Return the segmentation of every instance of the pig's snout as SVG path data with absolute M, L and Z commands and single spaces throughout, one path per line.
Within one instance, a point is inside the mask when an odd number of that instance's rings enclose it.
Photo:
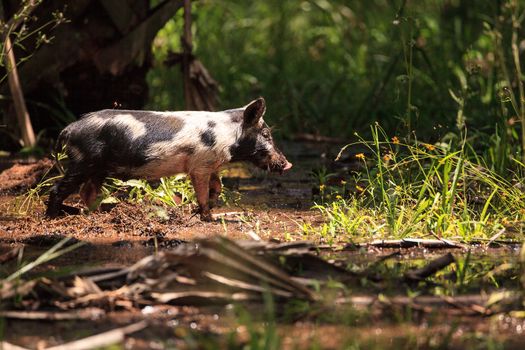
M 270 157 L 268 164 L 269 163 L 268 169 L 272 172 L 282 173 L 292 168 L 292 163 L 291 163 L 281 154 L 276 155 L 278 156 Z
M 281 175 L 286 171 L 290 169 L 291 167 L 292 169 L 292 163 L 288 162 L 287 160 L 285 165 L 279 172 Z

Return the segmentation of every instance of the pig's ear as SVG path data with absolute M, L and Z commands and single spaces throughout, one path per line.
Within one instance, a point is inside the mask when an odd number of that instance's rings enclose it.
M 258 124 L 264 115 L 266 110 L 266 106 L 264 98 L 260 97 L 255 100 L 251 102 L 245 107 L 244 114 L 244 119 L 243 126 L 248 127 L 253 126 Z

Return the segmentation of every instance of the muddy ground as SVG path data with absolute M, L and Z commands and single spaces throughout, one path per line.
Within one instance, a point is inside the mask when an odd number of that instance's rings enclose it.
M 317 239 L 322 248 L 315 253 L 327 261 L 355 269 L 373 265 L 392 255 L 393 264 L 428 261 L 444 254 L 449 250 L 430 250 L 426 248 L 381 249 L 376 247 L 345 247 L 344 241 L 332 248 L 324 246 L 318 237 L 305 237 L 300 225 L 308 223 L 315 227 L 324 219 L 312 209 L 317 184 L 310 172 L 323 166 L 331 169 L 331 162 L 340 145 L 300 144 L 291 143 L 283 146 L 294 165 L 294 170 L 281 176 L 267 174 L 243 165 L 232 165 L 225 170 L 223 181 L 229 191 L 240 194 L 240 200 L 224 203 L 213 211 L 215 222 L 201 222 L 189 206 L 178 208 L 164 208 L 169 216 L 158 215 L 158 206 L 153 203 L 119 203 L 88 214 L 72 215 L 50 220 L 43 217 L 45 206 L 37 199 L 25 213 L 15 211 L 24 195 L 53 162 L 42 161 L 12 167 L 12 161 L 0 161 L 0 168 L 11 168 L 0 175 L 0 255 L 20 246 L 25 248 L 20 261 L 32 261 L 66 236 L 86 245 L 35 269 L 32 273 L 50 274 L 89 268 L 120 268 L 131 265 L 149 255 L 172 249 L 186 242 L 222 236 L 235 240 L 261 240 L 265 242 L 285 242 Z M 440 307 L 430 308 L 423 306 L 379 311 L 371 304 L 352 299 L 351 306 L 344 304 L 327 306 L 287 319 L 277 304 L 276 329 L 280 345 L 273 348 L 411 348 L 520 348 L 525 342 L 523 319 L 502 313 L 441 312 Z M 103 316 L 90 319 L 62 321 L 32 320 L 8 316 L 2 320 L 3 338 L 7 342 L 29 348 L 47 348 L 142 320 L 149 321 L 147 328 L 126 336 L 119 342 L 123 348 L 195 348 L 236 347 L 252 343 L 253 349 L 254 330 L 266 306 L 249 304 L 200 306 L 190 305 L 139 305 L 103 308 Z M 496 265 L 517 259 L 519 251 L 518 246 L 503 246 L 499 248 L 472 247 L 473 258 Z M 408 290 L 370 279 L 374 285 L 355 281 L 351 295 L 378 300 L 385 290 L 405 296 Z M 38 304 L 20 302 L 15 310 L 38 310 Z M 71 196 L 66 204 L 82 209 L 78 196 Z M 2 273 L 6 274 L 14 268 L 16 261 L 2 266 Z M 456 256 L 466 255 L 466 249 L 451 249 Z M 317 271 L 315 276 L 327 283 L 322 271 Z M 237 310 L 244 307 L 249 320 Z M 497 287 L 490 287 L 487 291 L 497 291 Z M 259 343 L 264 344 L 265 339 L 262 335 Z M 325 317 L 332 313 L 338 317 Z M 479 300 L 486 301 L 486 295 Z

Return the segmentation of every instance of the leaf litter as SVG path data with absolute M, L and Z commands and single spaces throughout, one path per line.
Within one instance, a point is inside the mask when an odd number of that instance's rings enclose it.
M 128 335 L 148 328 L 152 322 L 143 310 L 184 307 L 213 308 L 236 304 L 263 310 L 269 297 L 282 310 L 292 303 L 305 303 L 306 311 L 295 316 L 305 320 L 314 317 L 319 309 L 336 313 L 338 308 L 348 306 L 355 310 L 364 310 L 368 313 L 388 315 L 395 310 L 406 310 L 431 315 L 436 313 L 466 317 L 484 317 L 520 309 L 521 294 L 517 290 L 497 291 L 488 294 L 428 295 L 408 296 L 398 292 L 417 283 L 432 284 L 429 279 L 457 262 L 452 252 L 446 252 L 418 267 L 411 267 L 394 275 L 379 275 L 380 267 L 406 253 L 397 251 L 378 258 L 366 267 L 359 270 L 349 268 L 347 254 L 354 254 L 356 250 L 333 250 L 328 257 L 326 251 L 309 242 L 280 243 L 247 241 L 234 241 L 221 237 L 184 243 L 174 248 L 144 257 L 133 264 L 119 268 L 106 267 L 76 270 L 57 277 L 32 277 L 29 268 L 15 278 L 6 278 L 1 283 L 2 310 L 0 316 L 6 319 L 60 321 L 82 320 L 87 321 L 103 320 L 115 312 L 136 312 L 128 325 L 63 344 L 56 349 L 85 349 L 119 343 Z M 355 286 L 381 284 L 385 282 L 396 286 L 397 294 L 365 293 Z M 15 249 L 6 255 L 13 257 L 18 254 Z M 51 252 L 60 251 L 63 242 Z

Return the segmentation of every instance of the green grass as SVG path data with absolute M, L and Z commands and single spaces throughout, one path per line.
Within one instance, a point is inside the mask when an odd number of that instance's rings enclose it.
M 55 182 L 62 178 L 64 173 L 64 169 L 62 163 L 68 156 L 63 152 L 52 153 L 55 160 L 55 165 L 45 172 L 37 185 L 27 190 L 25 194 L 17 197 L 13 205 L 9 210 L 12 214 L 19 215 L 28 215 L 33 209 L 35 204 L 43 202 L 41 196 L 46 195 Z M 55 174 L 54 169 L 58 170 L 58 174 Z
M 515 161 L 516 174 L 508 180 L 485 167 L 482 158 L 470 155 L 465 138 L 457 145 L 451 142 L 447 144 L 433 145 L 416 140 L 401 142 L 397 137 L 390 139 L 380 127 L 376 125 L 371 128 L 372 141 L 361 140 L 342 149 L 339 156 L 357 145 L 367 148 L 367 152 L 351 155 L 362 164 L 362 171 L 353 178 L 355 189 L 349 197 L 345 192 L 346 183 L 333 187 L 320 186 L 321 198 L 313 208 L 320 211 L 326 219 L 316 234 L 327 241 L 384 238 L 425 237 L 440 237 L 469 241 L 475 239 L 488 239 L 501 230 L 513 229 L 514 233 L 506 238 L 522 240 L 521 222 L 525 217 L 525 193 L 514 184 L 522 182 L 518 175 L 523 169 L 523 163 Z M 317 230 L 306 226 L 307 233 L 312 234 Z

